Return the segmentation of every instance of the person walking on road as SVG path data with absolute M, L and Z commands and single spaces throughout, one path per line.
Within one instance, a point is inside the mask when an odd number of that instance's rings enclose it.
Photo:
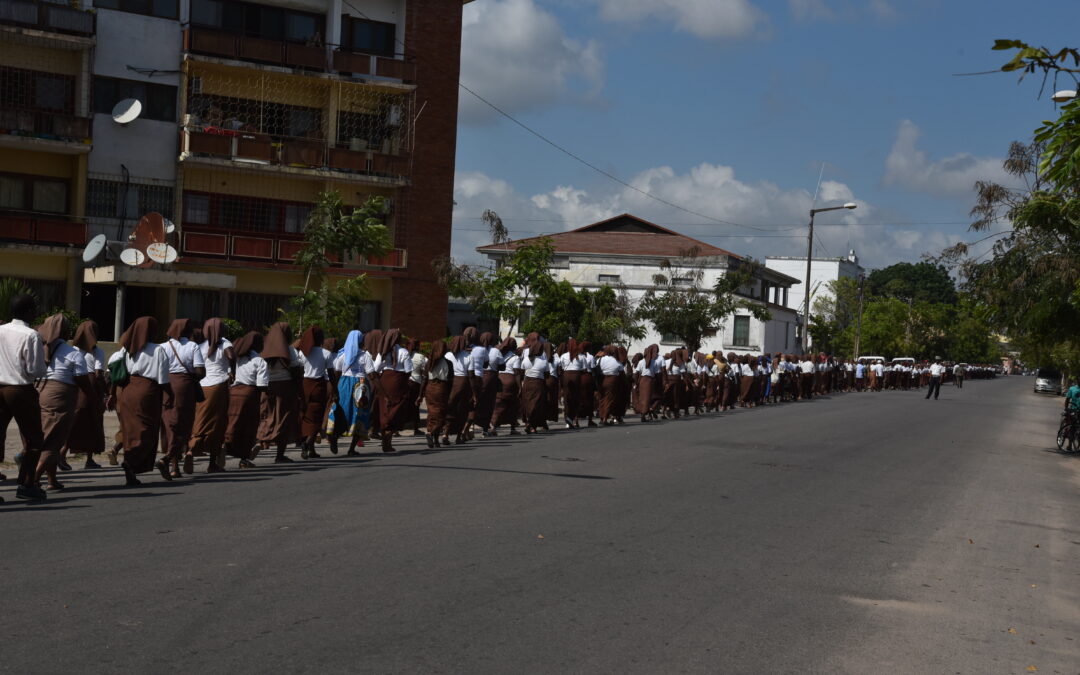
M 34 381 L 45 376 L 47 369 L 44 343 L 39 333 L 29 326 L 37 311 L 36 302 L 32 296 L 24 294 L 13 298 L 11 305 L 12 321 L 0 327 L 0 429 L 5 431 L 13 417 L 25 441 L 26 449 L 22 452 L 16 498 L 31 500 L 44 500 L 46 495 L 35 482 L 35 474 L 44 445 L 38 392 L 33 385 Z M 4 450 L 0 447 L 0 460 Z
M 954 386 L 959 388 L 963 388 L 963 383 L 966 372 L 965 364 L 959 364 L 959 363 L 953 366 Z
M 940 392 L 940 388 L 945 368 L 942 364 L 940 357 L 935 357 L 934 363 L 930 368 L 930 375 L 929 388 L 925 398 L 929 400 L 931 393 L 936 401 Z

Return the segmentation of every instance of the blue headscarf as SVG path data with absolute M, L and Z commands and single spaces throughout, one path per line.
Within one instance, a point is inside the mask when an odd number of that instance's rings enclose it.
M 361 348 L 363 337 L 363 333 L 358 330 L 351 330 L 347 336 L 344 347 L 339 351 L 339 355 L 344 355 L 344 363 L 342 369 L 343 372 L 348 370 L 357 363 L 361 352 Z

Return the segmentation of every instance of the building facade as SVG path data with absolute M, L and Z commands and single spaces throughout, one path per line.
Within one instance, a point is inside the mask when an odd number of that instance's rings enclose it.
M 811 259 L 810 282 L 811 313 L 818 298 L 834 298 L 830 282 L 843 278 L 858 279 L 866 274 L 866 270 L 860 265 L 855 251 L 851 250 L 845 258 L 815 258 Z M 787 275 L 805 280 L 807 261 L 806 257 L 766 257 L 765 262 L 767 267 Z M 792 289 L 789 306 L 795 308 L 801 316 L 805 310 L 806 288 L 800 286 Z M 808 344 L 812 344 L 812 338 L 808 338 Z
M 732 267 L 748 259 L 628 214 L 624 214 L 611 219 L 566 232 L 547 235 L 556 249 L 552 273 L 556 281 L 566 281 L 576 288 L 595 290 L 606 285 L 626 293 L 633 304 L 654 287 L 654 275 L 673 273 L 663 267 L 665 262 L 677 268 L 688 253 L 693 252 L 695 264 L 700 265 L 703 273 L 699 286 L 709 288 Z M 715 334 L 705 339 L 701 347 L 702 352 L 718 351 L 753 354 L 797 351 L 796 328 L 796 311 L 788 306 L 790 287 L 799 283 L 798 279 L 761 266 L 749 284 L 739 290 L 743 299 L 765 305 L 773 316 L 769 321 L 761 321 L 746 313 L 737 311 L 722 321 Z M 652 343 L 661 344 L 661 351 L 682 345 L 676 337 L 660 334 L 646 322 L 647 336 L 628 345 L 630 353 L 639 352 Z M 478 251 L 498 264 L 514 246 L 534 242 L 535 238 L 511 242 L 508 246 L 494 245 L 479 247 Z M 505 321 L 501 327 L 504 334 L 510 329 Z M 564 336 L 548 336 L 559 341 Z
M 305 280 L 294 263 L 309 212 L 321 192 L 337 191 L 347 206 L 359 206 L 376 194 L 386 199 L 385 219 L 394 247 L 386 256 L 336 262 L 329 279 L 368 274 L 371 300 L 357 310 L 357 322 L 364 328 L 400 326 L 409 334 L 430 338 L 444 335 L 447 297 L 437 282 L 430 262 L 450 250 L 462 2 L 442 0 L 152 0 L 84 0 L 80 6 L 35 0 L 4 0 L 0 14 L 0 238 L 0 260 L 9 275 L 26 279 L 47 307 L 63 305 L 99 322 L 106 336 L 138 315 L 235 318 L 249 329 L 269 325 Z M 84 269 L 80 255 L 88 239 L 98 234 L 123 243 L 144 214 L 157 211 L 177 225 L 170 241 L 180 255 L 175 263 L 146 269 L 128 267 L 110 258 Z M 134 98 L 142 110 L 134 121 L 114 122 L 113 109 Z

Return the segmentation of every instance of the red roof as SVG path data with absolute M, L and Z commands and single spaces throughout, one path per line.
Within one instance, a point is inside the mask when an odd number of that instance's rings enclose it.
M 534 242 L 545 237 L 552 241 L 556 252 L 566 253 L 630 255 L 673 257 L 680 256 L 695 247 L 699 256 L 728 256 L 743 260 L 743 257 L 628 214 L 623 214 L 610 219 L 565 232 L 511 241 L 508 245 L 513 248 Z M 498 251 L 503 249 L 503 245 L 493 244 L 477 247 L 478 252 Z

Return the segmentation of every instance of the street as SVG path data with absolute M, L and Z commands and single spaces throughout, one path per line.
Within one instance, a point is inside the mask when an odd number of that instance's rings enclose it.
M 804 402 L 654 424 L 551 433 L 537 438 L 503 436 L 432 452 L 406 436 L 397 455 L 332 456 L 293 465 L 272 465 L 264 452 L 259 468 L 168 483 L 149 473 L 140 487 L 124 490 L 119 468 L 63 475 L 68 489 L 38 506 L 15 502 L 13 480 L 0 485 L 5 604 L 0 616 L 0 672 L 726 673 L 821 672 L 874 673 L 1079 673 L 1080 658 L 1080 458 L 1062 456 L 1053 445 L 1062 399 L 1033 395 L 1031 378 L 1009 377 L 945 387 L 936 403 L 917 391 L 835 395 Z

